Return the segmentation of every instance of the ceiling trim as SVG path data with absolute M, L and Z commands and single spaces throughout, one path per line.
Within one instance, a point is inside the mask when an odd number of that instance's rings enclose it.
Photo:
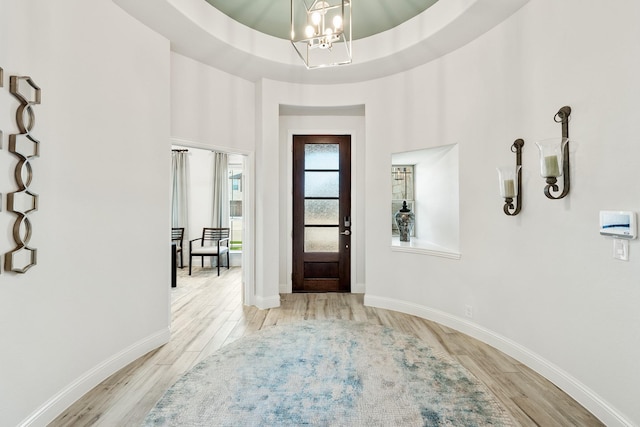
M 468 43 L 503 21 L 530 0 L 441 0 L 414 18 L 386 32 L 362 39 L 353 41 L 353 64 L 321 69 L 307 70 L 289 42 L 251 29 L 237 22 L 202 0 L 112 0 L 128 13 L 169 40 L 173 51 L 229 73 L 254 82 L 264 78 L 273 80 L 311 84 L 331 84 L 359 82 L 391 75 L 421 65 L 448 53 Z
M 325 107 L 313 106 L 304 106 L 280 104 L 279 107 L 279 115 L 282 116 L 360 116 L 365 117 L 365 105 L 362 104 L 358 105 L 336 106 Z

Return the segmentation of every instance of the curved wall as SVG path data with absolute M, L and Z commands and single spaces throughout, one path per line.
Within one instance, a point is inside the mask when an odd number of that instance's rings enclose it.
M 9 75 L 29 75 L 42 88 L 42 103 L 36 106 L 35 136 L 40 140 L 40 157 L 33 160 L 33 188 L 40 196 L 39 210 L 31 215 L 33 230 L 31 243 L 38 249 L 38 264 L 23 275 L 0 273 L 0 426 L 32 425 L 43 426 L 106 377 L 169 339 L 169 298 L 170 280 L 169 221 L 170 170 L 169 111 L 170 59 L 168 41 L 138 23 L 108 0 L 74 0 L 46 1 L 1 0 L 0 7 L 0 67 L 4 68 L 4 87 L 0 89 L 0 129 L 4 130 L 0 160 L 1 165 L 0 192 L 4 203 L 8 192 L 15 191 L 9 174 L 16 162 L 7 149 L 8 134 L 16 132 L 14 119 L 16 103 L 9 93 Z M 0 256 L 9 250 L 11 223 L 15 216 L 0 208 Z
M 612 241 L 598 234 L 598 211 L 604 209 L 639 210 L 637 158 L 640 150 L 634 142 L 639 132 L 640 94 L 638 40 L 640 32 L 633 20 L 640 6 L 629 0 L 615 6 L 571 1 L 532 1 L 500 26 L 451 54 L 410 71 L 366 83 L 327 86 L 297 85 L 263 80 L 258 87 L 257 162 L 284 167 L 287 158 L 278 155 L 278 105 L 324 106 L 365 104 L 365 176 L 365 251 L 366 303 L 428 317 L 471 334 L 511 354 L 548 377 L 611 426 L 640 423 L 640 410 L 634 402 L 635 385 L 640 381 L 638 331 L 640 313 L 635 306 L 640 290 L 637 284 L 640 261 L 634 254 L 639 242 L 630 241 L 631 260 L 624 262 L 612 259 Z M 461 260 L 453 260 L 390 251 L 387 232 L 390 194 L 389 170 L 391 153 L 456 143 L 459 147 Z M 543 196 L 544 181 L 539 175 L 535 140 L 560 135 L 561 128 L 552 118 L 563 105 L 571 105 L 572 191 L 565 200 L 549 200 Z M 496 166 L 513 161 L 510 146 L 517 137 L 525 140 L 523 159 L 523 211 L 516 217 L 505 216 L 498 193 Z M 266 226 L 277 222 L 286 205 L 277 190 L 288 183 L 261 171 L 263 207 L 256 226 L 264 242 L 287 242 L 288 231 Z M 278 271 L 266 244 L 258 244 L 257 282 L 259 295 L 274 303 L 278 293 Z M 473 306 L 473 319 L 464 317 L 465 305 Z
M 531 2 L 505 23 L 460 50 L 420 68 L 368 86 L 368 93 L 380 93 L 367 106 L 367 143 L 378 148 L 367 152 L 367 224 L 366 303 L 430 317 L 485 340 L 538 370 L 574 396 L 609 425 L 639 424 L 640 414 L 633 392 L 640 378 L 637 362 L 640 356 L 640 311 L 635 308 L 639 293 L 640 256 L 631 256 L 629 263 L 612 259 L 612 240 L 598 235 L 598 211 L 606 209 L 639 210 L 637 161 L 640 149 L 630 141 L 637 141 L 640 85 L 637 77 L 640 67 L 637 43 L 640 31 L 631 17 L 640 12 L 639 4 L 627 1 L 614 7 L 574 1 L 538 1 Z M 389 221 L 386 197 L 390 185 L 387 176 L 375 172 L 387 166 L 389 152 L 458 142 L 460 159 L 460 228 L 461 260 L 453 261 L 415 255 L 389 252 L 386 236 L 372 231 L 383 229 Z M 560 127 L 552 118 L 563 104 L 574 108 L 569 127 L 572 138 L 572 191 L 565 200 L 547 200 L 542 193 L 544 181 L 539 175 L 535 140 L 560 135 Z M 514 160 L 509 147 L 517 137 L 525 140 L 523 159 L 524 203 L 522 214 L 510 218 L 502 213 L 495 167 Z M 464 318 L 465 305 L 473 306 L 473 319 Z M 638 251 L 638 241 L 631 241 L 631 252 Z

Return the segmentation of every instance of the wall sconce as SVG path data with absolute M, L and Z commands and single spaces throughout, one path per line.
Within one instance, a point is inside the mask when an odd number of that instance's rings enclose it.
M 521 209 L 522 188 L 521 183 L 522 148 L 524 145 L 524 139 L 516 139 L 511 147 L 511 151 L 516 154 L 516 167 L 501 167 L 497 168 L 498 172 L 499 182 L 500 196 L 505 199 L 503 210 L 506 215 L 513 216 L 518 214 Z M 516 204 L 513 203 L 515 197 Z
M 553 138 L 540 141 L 536 143 L 540 151 L 540 162 L 541 174 L 546 180 L 547 184 L 544 190 L 546 197 L 550 199 L 560 199 L 565 197 L 570 191 L 570 172 L 568 122 L 571 111 L 570 106 L 564 106 L 558 111 L 554 117 L 554 122 L 562 124 L 562 134 L 561 138 Z M 557 178 L 563 175 L 564 187 L 560 195 L 554 196 L 551 192 L 558 192 Z

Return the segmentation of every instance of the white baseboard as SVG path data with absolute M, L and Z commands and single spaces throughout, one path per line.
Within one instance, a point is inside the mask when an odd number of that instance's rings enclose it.
M 364 303 L 368 306 L 392 310 L 431 320 L 466 334 L 496 348 L 524 364 L 549 380 L 573 398 L 608 426 L 632 427 L 633 425 L 630 421 L 611 405 L 603 399 L 599 395 L 559 367 L 519 344 L 505 337 L 472 322 L 445 312 L 405 301 L 365 294 Z
M 291 283 L 287 284 L 281 284 L 283 283 L 279 284 L 279 293 L 282 294 L 292 293 Z
M 364 294 L 365 292 L 365 284 L 363 283 L 357 283 L 351 287 L 351 293 Z
M 46 426 L 72 404 L 105 379 L 138 358 L 168 342 L 170 338 L 170 328 L 165 328 L 137 342 L 104 361 L 82 375 L 47 401 L 39 408 L 19 424 L 20 427 L 35 427 Z
M 255 303 L 256 307 L 260 309 L 264 309 L 275 308 L 280 306 L 280 295 L 265 297 L 255 296 Z

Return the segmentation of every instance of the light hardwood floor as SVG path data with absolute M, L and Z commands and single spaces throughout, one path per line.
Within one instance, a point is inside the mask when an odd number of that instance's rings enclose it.
M 220 278 L 209 269 L 198 269 L 189 277 L 185 269 L 178 272 L 178 287 L 172 290 L 172 337 L 169 343 L 137 360 L 113 375 L 97 386 L 58 417 L 50 426 L 138 426 L 168 387 L 195 364 L 230 342 L 273 325 L 315 319 L 348 319 L 384 325 L 417 337 L 434 347 L 446 351 L 479 378 L 496 396 L 521 426 L 599 426 L 604 425 L 572 399 L 552 384 L 512 358 L 470 337 L 428 320 L 387 310 L 365 307 L 361 294 L 283 294 L 280 308 L 265 310 L 243 306 L 241 302 L 241 269 L 222 270 Z

